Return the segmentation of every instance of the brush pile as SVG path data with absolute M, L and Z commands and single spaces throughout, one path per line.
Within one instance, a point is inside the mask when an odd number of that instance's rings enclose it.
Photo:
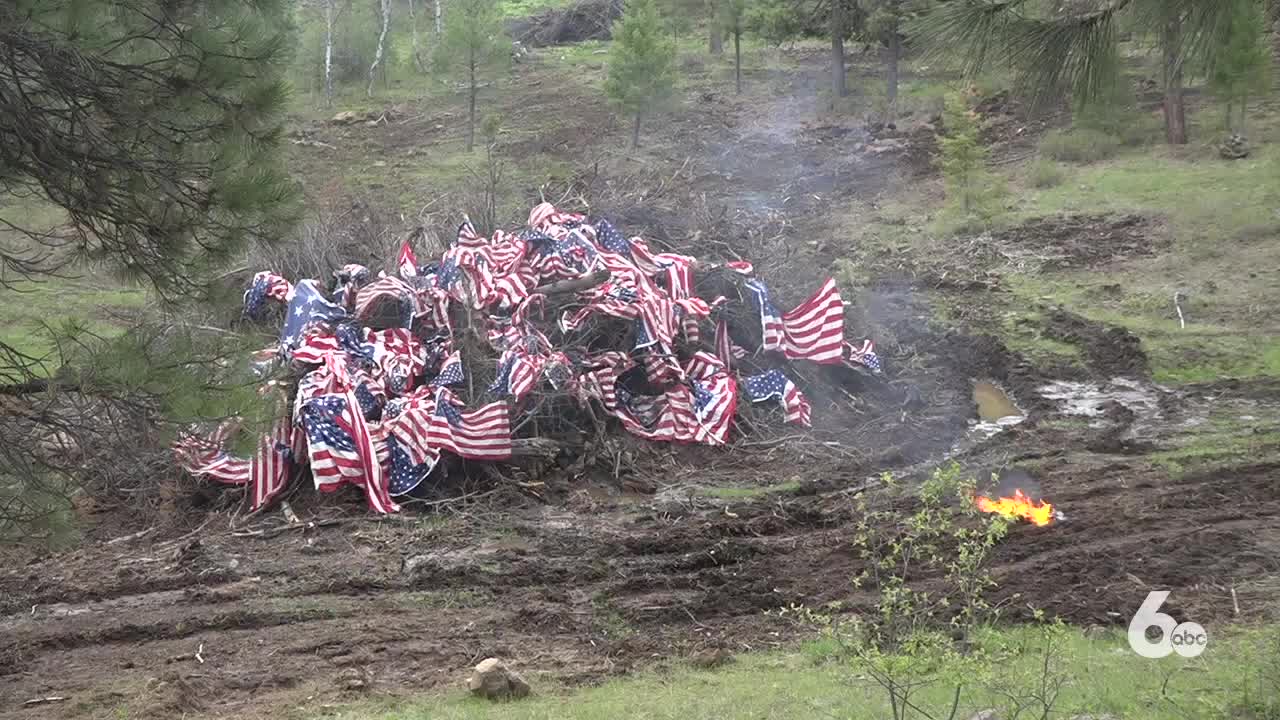
M 786 423 L 810 426 L 812 406 L 792 377 L 801 363 L 871 376 L 881 371 L 871 341 L 845 341 L 844 304 L 832 279 L 792 311 L 780 313 L 748 261 L 714 262 L 680 254 L 653 252 L 642 238 L 627 238 L 607 221 L 559 211 L 545 202 L 532 209 L 526 228 L 482 238 L 466 220 L 439 259 L 419 265 L 411 237 L 401 248 L 395 276 L 350 264 L 336 271 L 328 289 L 314 279 L 289 280 L 271 271 L 258 272 L 244 298 L 244 315 L 261 320 L 275 307 L 284 309 L 279 343 L 253 358 L 263 394 L 279 398 L 276 420 L 250 457 L 237 457 L 228 450 L 235 426 L 227 422 L 209 434 L 185 433 L 174 446 L 180 466 L 195 476 L 249 488 L 250 506 L 258 510 L 308 475 L 321 492 L 358 485 L 375 513 L 391 513 L 431 475 L 440 476 L 451 462 L 465 462 L 493 472 L 496 466 L 535 460 L 569 462 L 589 444 L 585 439 L 623 431 L 642 440 L 722 446 L 749 425 L 734 420 L 751 403 L 775 403 Z

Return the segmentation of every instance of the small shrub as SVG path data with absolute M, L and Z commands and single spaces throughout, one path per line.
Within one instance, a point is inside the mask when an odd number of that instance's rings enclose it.
M 1033 187 L 1042 189 L 1055 187 L 1061 184 L 1065 178 L 1065 173 L 1058 164 L 1046 158 L 1041 158 L 1031 165 L 1029 176 L 1029 182 Z
M 973 90 L 952 93 L 947 96 L 944 117 L 945 134 L 939 138 L 940 164 L 947 183 L 948 208 L 943 212 L 960 223 L 986 226 L 1003 210 L 1002 201 L 1007 192 L 1001 179 L 989 171 L 986 166 L 988 151 L 979 138 L 979 119 L 972 106 Z
M 1042 154 L 1054 160 L 1065 162 L 1084 163 L 1096 162 L 1113 156 L 1120 147 L 1120 139 L 1103 132 L 1088 128 L 1077 128 L 1069 130 L 1057 130 L 1047 133 L 1040 145 Z

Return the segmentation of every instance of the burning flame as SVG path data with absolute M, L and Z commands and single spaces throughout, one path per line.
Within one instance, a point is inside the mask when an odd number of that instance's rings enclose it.
M 1052 504 L 1042 501 L 1034 501 L 1029 498 L 1019 489 L 1015 489 L 1013 497 L 1003 497 L 994 500 L 984 496 L 976 496 L 975 501 L 976 505 L 982 512 L 995 513 L 1013 519 L 1024 519 L 1038 526 L 1044 526 L 1050 524 L 1055 519 L 1055 512 Z

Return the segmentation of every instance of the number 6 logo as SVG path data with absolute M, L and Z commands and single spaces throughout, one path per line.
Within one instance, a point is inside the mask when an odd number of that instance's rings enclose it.
M 1153 659 L 1165 657 L 1174 651 L 1185 657 L 1195 657 L 1203 652 L 1207 643 L 1207 635 L 1202 626 L 1193 622 L 1178 623 L 1172 616 L 1158 611 L 1169 595 L 1170 591 L 1151 591 L 1132 619 L 1128 629 L 1127 636 L 1131 649 L 1140 656 Z M 1154 626 L 1161 630 L 1159 641 L 1153 641 L 1147 637 L 1147 629 Z

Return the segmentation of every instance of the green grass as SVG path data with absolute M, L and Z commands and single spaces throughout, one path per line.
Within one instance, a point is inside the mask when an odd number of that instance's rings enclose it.
M 109 337 L 119 334 L 130 316 L 140 310 L 147 298 L 143 290 L 112 287 L 93 279 L 86 278 L 79 280 L 50 279 L 39 282 L 20 281 L 11 289 L 0 289 L 0 341 L 31 355 L 44 356 L 54 350 L 54 342 L 46 327 L 61 328 L 71 324 L 98 335 Z
M 564 690 L 532 676 L 536 696 L 522 701 L 496 704 L 469 698 L 457 691 L 416 700 L 368 704 L 336 711 L 334 716 L 343 720 L 599 720 L 720 720 L 736 718 L 794 720 L 882 720 L 890 715 L 881 690 L 841 659 L 834 643 L 814 643 L 798 651 L 745 655 L 719 670 L 692 670 L 681 665 L 666 672 L 652 671 L 579 690 Z M 1120 633 L 1087 634 L 1070 630 L 1055 657 L 1067 681 L 1052 717 L 1110 713 L 1128 720 L 1166 720 L 1172 717 L 1190 718 L 1249 717 L 1242 707 L 1275 700 L 1278 629 L 1274 627 L 1226 632 L 1210 627 L 1210 643 L 1198 659 L 1174 655 L 1155 661 L 1134 656 Z M 960 719 L 986 708 L 1004 709 L 1001 691 L 1027 691 L 1039 665 L 1039 634 L 1033 629 L 1009 629 L 986 635 L 980 645 L 997 656 L 996 667 L 988 678 L 973 677 L 961 697 Z M 937 687 L 922 693 L 916 702 L 945 716 L 951 700 L 951 687 Z
M 552 8 L 565 7 L 572 4 L 572 0 L 500 0 L 498 4 L 499 13 L 506 18 L 518 18 L 528 16 L 545 9 Z
M 704 496 L 725 499 L 753 499 L 776 493 L 792 492 L 800 487 L 799 481 L 789 481 L 773 485 L 765 486 L 753 486 L 735 487 L 731 486 L 717 487 L 707 487 L 699 490 L 699 494 Z
M 1175 448 L 1151 453 L 1148 459 L 1165 467 L 1171 475 L 1178 476 L 1190 471 L 1221 465 L 1225 460 L 1237 465 L 1243 458 L 1251 462 L 1259 462 L 1280 455 L 1280 433 L 1274 428 L 1255 433 L 1252 428 L 1235 428 L 1204 433 L 1192 434 L 1189 440 Z
M 1241 318 L 1222 317 L 1180 324 L 1174 312 L 1171 295 L 1142 292 L 1143 283 L 1152 280 L 1150 275 L 1118 271 L 1105 274 L 1061 274 L 1053 276 L 1015 275 L 1005 278 L 1017 300 L 1005 321 L 1004 337 L 1011 348 L 1033 355 L 1076 357 L 1076 353 L 1064 352 L 1062 344 L 1039 336 L 1037 324 L 1042 318 L 1040 311 L 1020 309 L 1040 304 L 1060 305 L 1093 321 L 1126 328 L 1140 337 L 1156 381 L 1174 384 L 1211 381 L 1229 377 L 1280 376 L 1280 335 Z M 1101 285 L 1120 284 L 1123 295 L 1112 298 L 1100 290 Z
M 1258 149 L 1249 158 L 1238 161 L 1222 161 L 1210 150 L 1188 150 L 1192 157 L 1180 157 L 1166 147 L 1137 151 L 1074 171 L 1060 186 L 1025 194 L 1019 214 L 1030 217 L 1069 212 L 1138 212 L 1161 214 L 1173 221 L 1175 233 L 1189 241 L 1211 230 L 1213 234 L 1204 239 L 1220 242 L 1225 234 L 1253 227 L 1280 224 L 1280 146 L 1268 145 Z

